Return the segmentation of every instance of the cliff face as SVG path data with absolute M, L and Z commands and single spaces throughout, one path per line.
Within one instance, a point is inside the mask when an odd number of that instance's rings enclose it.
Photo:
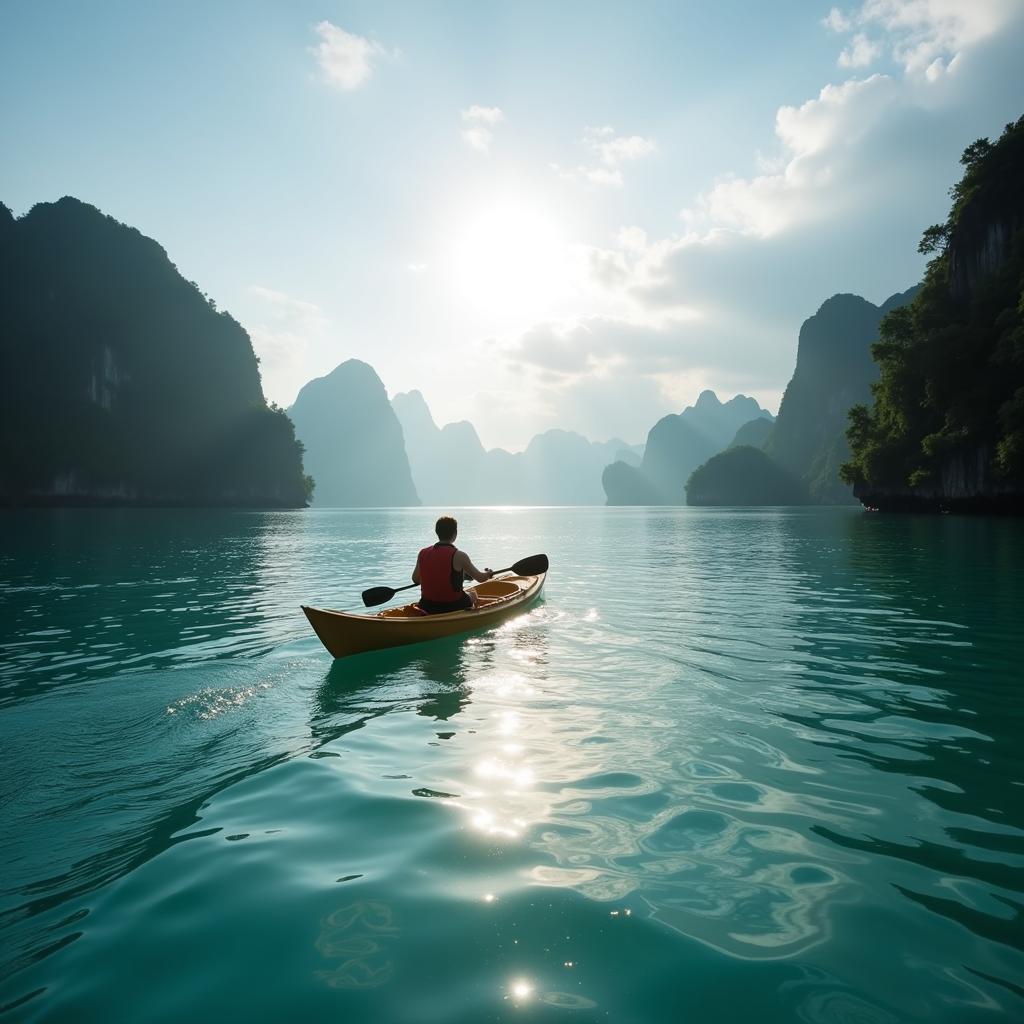
M 289 412 L 295 424 L 296 433 L 305 447 L 307 465 L 317 482 L 315 505 L 333 507 L 370 507 L 417 506 L 420 502 L 411 475 L 401 426 L 389 402 L 384 385 L 369 364 L 356 360 L 347 360 L 325 377 L 312 380 L 302 388 Z
M 811 500 L 832 505 L 855 501 L 851 488 L 838 478 L 839 467 L 849 454 L 845 433 L 849 408 L 870 398 L 872 384 L 878 377 L 878 368 L 871 356 L 871 345 L 877 340 L 880 321 L 890 311 L 913 299 L 916 288 L 892 296 L 879 307 L 854 294 L 833 295 L 800 328 L 795 371 L 781 402 L 778 418 L 763 446 L 765 452 L 792 475 L 806 482 Z
M 1024 209 L 1010 209 L 1002 216 L 965 227 L 950 242 L 948 257 L 949 263 L 948 275 L 951 294 L 958 300 L 969 299 L 980 283 L 996 274 L 1011 256 L 1013 239 L 1024 226 Z
M 1024 192 L 1020 184 L 1024 166 L 1024 118 L 1008 126 L 994 145 L 986 139 L 977 140 L 964 151 L 961 162 L 966 169 L 964 176 L 952 189 L 953 205 L 945 225 L 929 229 L 930 233 L 938 232 L 935 240 L 945 240 L 945 248 L 939 255 L 952 297 L 959 301 L 969 300 L 986 280 L 991 280 L 1013 258 L 1014 240 L 1024 227 Z
M 2 455 L 0 459 L 0 502 L 9 503 L 228 504 L 302 506 L 309 495 L 300 449 L 287 416 L 264 402 L 257 363 L 248 335 L 228 314 L 218 311 L 193 283 L 183 279 L 156 241 L 67 196 L 54 204 L 39 204 L 17 221 L 0 206 L 0 403 L 4 410 Z
M 485 452 L 473 426 L 465 420 L 438 428 L 421 393 L 414 391 L 396 394 L 390 402 L 402 427 L 412 475 L 417 491 L 424 504 L 430 506 L 486 504 L 484 473 Z
M 694 404 L 679 414 L 671 414 L 658 421 L 649 433 L 640 467 L 635 467 L 619 460 L 606 467 L 601 478 L 608 505 L 686 504 L 685 484 L 691 473 L 713 455 L 730 445 L 740 429 L 754 419 L 772 420 L 770 414 L 760 408 L 754 399 L 739 394 L 723 404 L 712 391 L 703 391 Z
M 857 498 L 869 509 L 889 511 L 928 512 L 975 512 L 1019 515 L 1024 514 L 1024 488 L 1018 480 L 1009 479 L 994 472 L 993 452 L 989 447 L 979 446 L 959 451 L 945 458 L 931 480 L 914 486 L 906 483 L 881 486 L 859 483 L 853 488 Z
M 685 504 L 685 482 L 694 469 L 718 451 L 719 445 L 704 433 L 684 414 L 665 416 L 654 425 L 648 435 L 643 459 L 637 473 L 648 482 L 659 499 L 658 503 L 677 505 Z M 624 499 L 613 503 L 629 504 L 633 503 Z M 610 504 L 612 495 L 608 494 Z
M 888 316 L 881 325 L 881 340 L 873 350 L 881 371 L 872 402 L 851 409 L 849 432 L 851 457 L 841 470 L 866 506 L 887 509 L 1024 512 L 1024 192 L 1024 118 L 1008 126 L 995 145 L 983 138 L 968 146 L 961 159 L 966 172 L 950 192 L 954 200 L 947 222 L 926 229 L 919 251 L 933 254 L 922 289 L 911 305 Z
M 845 431 L 848 409 L 868 397 L 878 370 L 870 355 L 883 316 L 911 300 L 917 289 L 910 289 L 877 306 L 854 294 L 833 295 L 801 327 L 795 368 L 774 423 L 761 417 L 741 425 L 726 452 L 711 452 L 695 466 L 686 486 L 686 503 L 706 505 L 731 504 L 737 505 L 831 503 L 854 502 L 852 490 L 839 478 L 839 470 L 848 453 Z M 628 488 L 632 479 L 620 468 L 609 482 L 613 487 Z

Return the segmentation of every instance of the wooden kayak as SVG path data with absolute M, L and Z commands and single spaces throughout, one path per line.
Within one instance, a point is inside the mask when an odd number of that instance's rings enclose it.
M 383 610 L 375 614 L 359 614 L 302 606 L 302 610 L 325 647 L 336 659 L 360 653 L 422 642 L 497 625 L 528 607 L 541 593 L 546 573 L 531 576 L 507 575 L 498 577 L 468 589 L 478 596 L 478 606 L 473 609 L 430 615 L 423 614 L 414 603 Z

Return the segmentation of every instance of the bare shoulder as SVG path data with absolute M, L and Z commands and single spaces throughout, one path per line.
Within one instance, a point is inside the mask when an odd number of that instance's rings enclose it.
M 452 561 L 453 567 L 462 568 L 471 563 L 470 562 L 469 556 L 463 551 L 459 549 L 456 549 Z

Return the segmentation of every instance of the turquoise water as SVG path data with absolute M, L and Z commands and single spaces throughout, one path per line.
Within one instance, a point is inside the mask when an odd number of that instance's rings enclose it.
M 4 1019 L 52 1021 L 697 1022 L 963 1022 L 1024 1020 L 1023 522 L 879 516 L 844 510 L 592 509 L 464 510 L 460 539 L 476 560 L 494 565 L 545 550 L 553 562 L 543 604 L 496 631 L 333 664 L 297 609 L 301 602 L 353 609 L 364 586 L 403 583 L 433 521 L 431 511 L 230 512 L 69 510 L 0 516 L 0 1001 Z

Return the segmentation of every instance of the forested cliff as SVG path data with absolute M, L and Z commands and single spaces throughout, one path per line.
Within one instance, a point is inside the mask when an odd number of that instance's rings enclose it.
M 865 506 L 887 509 L 1024 512 L 1024 171 L 1024 117 L 1008 126 L 994 145 L 984 138 L 967 147 L 961 159 L 966 172 L 951 192 L 953 203 L 947 220 L 926 230 L 919 251 L 933 255 L 922 290 L 912 304 L 890 314 L 881 324 L 881 339 L 873 351 L 881 369 L 872 404 L 851 409 L 849 435 L 852 456 L 841 471 Z
M 294 507 L 306 504 L 313 483 L 303 473 L 301 448 L 285 413 L 266 404 L 250 339 L 242 327 L 181 276 L 158 243 L 80 201 L 69 197 L 38 205 L 18 220 L 0 203 L 0 502 L 8 504 L 220 504 Z
M 844 434 L 849 408 L 869 397 L 878 372 L 870 350 L 877 337 L 881 319 L 889 312 L 909 302 L 916 293 L 917 287 L 894 295 L 878 306 L 854 294 L 837 294 L 826 300 L 800 327 L 795 370 L 785 391 L 776 421 L 756 420 L 741 427 L 729 448 L 714 455 L 692 473 L 686 483 L 686 500 L 688 505 L 754 505 L 841 504 L 855 502 L 851 488 L 838 477 L 839 467 L 849 453 Z
M 739 395 L 723 405 L 708 391 L 681 415 L 666 416 L 650 430 L 642 466 L 632 467 L 619 462 L 607 467 L 602 478 L 609 504 L 779 504 L 839 504 L 856 502 L 850 486 L 839 478 L 839 467 L 849 453 L 844 434 L 850 407 L 868 398 L 879 371 L 870 354 L 883 316 L 908 302 L 916 293 L 916 288 L 890 296 L 880 307 L 854 294 L 834 294 L 800 327 L 794 373 L 784 393 L 777 418 L 773 419 L 752 400 Z

